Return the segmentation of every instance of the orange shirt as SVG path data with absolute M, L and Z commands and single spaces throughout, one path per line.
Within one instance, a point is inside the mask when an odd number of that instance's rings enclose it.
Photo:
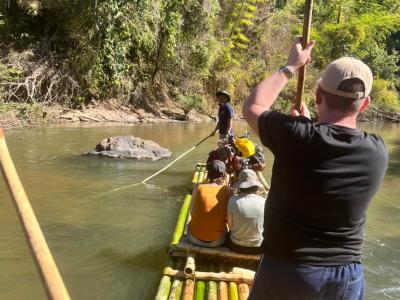
M 222 186 L 207 184 L 199 184 L 197 192 L 192 200 L 193 201 L 193 206 L 191 212 L 191 219 L 189 226 L 190 234 L 196 238 L 203 241 L 209 242 L 217 240 L 221 238 L 226 229 L 227 204 L 231 193 L 230 189 L 226 186 Z

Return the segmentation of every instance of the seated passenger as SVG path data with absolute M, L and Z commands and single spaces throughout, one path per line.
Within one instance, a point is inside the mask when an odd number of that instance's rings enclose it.
M 250 168 L 257 172 L 258 171 L 263 171 L 265 168 L 265 158 L 264 156 L 262 147 L 258 145 L 255 145 L 255 151 L 254 155 L 249 158 L 249 160 L 248 164 Z
M 263 239 L 262 235 L 263 231 L 264 212 L 265 198 L 257 194 L 257 192 L 262 185 L 259 181 L 255 172 L 250 169 L 245 169 L 240 172 L 237 183 L 234 185 L 239 189 L 239 193 L 229 199 L 227 216 L 230 232 L 229 237 L 227 240 L 227 246 L 233 251 L 246 254 L 261 254 L 262 252 L 259 247 L 261 244 Z
M 208 181 L 202 184 L 196 185 L 193 191 L 192 201 L 190 210 L 191 218 L 187 230 L 187 235 L 190 242 L 196 245 L 206 247 L 216 247 L 224 244 L 227 232 L 226 220 L 227 208 L 227 204 L 230 197 L 233 194 L 230 188 L 225 184 L 224 180 L 226 173 L 226 169 L 225 165 L 222 161 L 216 160 L 207 164 L 206 168 L 208 172 Z

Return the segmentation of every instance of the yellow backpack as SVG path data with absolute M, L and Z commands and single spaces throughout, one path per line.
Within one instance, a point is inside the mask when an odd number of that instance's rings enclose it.
M 241 154 L 241 156 L 246 158 L 251 156 L 255 154 L 255 146 L 253 142 L 247 138 L 236 138 L 234 142 L 234 144 L 236 148 Z

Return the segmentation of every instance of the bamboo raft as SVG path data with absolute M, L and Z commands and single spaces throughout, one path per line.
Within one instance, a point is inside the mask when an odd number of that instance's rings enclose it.
M 189 192 L 185 197 L 178 218 L 171 242 L 168 248 L 168 252 L 170 259 L 169 265 L 163 269 L 162 277 L 159 286 L 155 299 L 158 300 L 190 300 L 194 299 L 199 300 L 246 300 L 248 297 L 260 257 L 260 255 L 249 255 L 236 253 L 225 247 L 210 248 L 195 246 L 187 241 L 185 231 L 186 225 L 190 218 L 189 210 L 192 196 Z M 193 184 L 204 182 L 207 177 L 207 173 L 204 164 L 198 164 L 195 168 L 194 175 L 192 181 Z M 269 189 L 261 173 L 258 175 L 265 188 Z

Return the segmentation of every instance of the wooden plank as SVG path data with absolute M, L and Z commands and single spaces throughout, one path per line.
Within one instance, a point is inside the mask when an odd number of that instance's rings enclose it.
M 253 255 L 236 253 L 231 251 L 227 248 L 219 247 L 213 248 L 209 248 L 193 245 L 186 241 L 182 241 L 169 249 L 172 256 L 175 252 L 179 252 L 190 253 L 203 256 L 207 258 L 224 259 L 244 261 L 255 262 L 259 262 L 261 255 Z

